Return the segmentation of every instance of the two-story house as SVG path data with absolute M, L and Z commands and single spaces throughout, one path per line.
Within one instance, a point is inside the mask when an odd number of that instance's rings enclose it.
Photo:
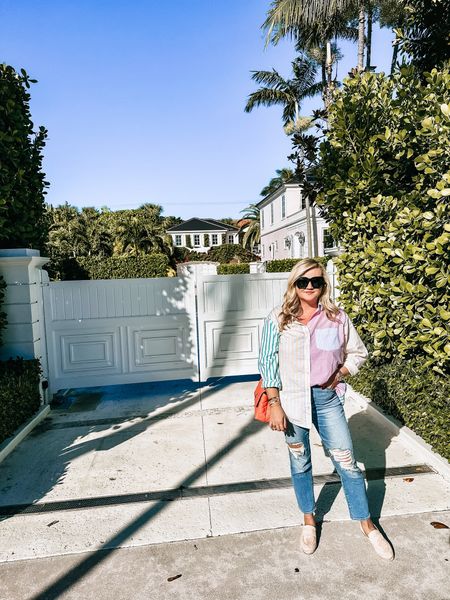
M 239 244 L 239 228 L 211 219 L 203 219 L 195 217 L 183 222 L 168 229 L 167 232 L 172 238 L 175 247 L 184 247 L 192 249 L 198 252 L 206 253 L 211 247 L 215 247 L 224 244 Z
M 311 256 L 335 255 L 338 250 L 334 241 L 327 233 L 328 226 L 326 220 L 318 214 L 318 208 L 313 206 L 309 208 L 310 216 L 310 228 L 308 228 L 306 199 L 299 184 L 294 182 L 289 182 L 283 184 L 276 190 L 261 200 L 257 205 L 260 210 L 261 242 L 261 259 L 264 261 L 287 258 L 304 258 L 308 256 L 308 231 L 311 231 Z

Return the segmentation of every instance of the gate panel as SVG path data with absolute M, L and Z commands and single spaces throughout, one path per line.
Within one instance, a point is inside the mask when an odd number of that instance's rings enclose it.
M 263 320 L 272 309 L 281 303 L 286 287 L 288 273 L 275 273 L 269 274 L 223 275 L 199 275 L 197 281 L 199 348 L 200 374 L 201 381 L 206 381 L 209 377 L 237 375 L 258 373 L 257 361 L 262 330 Z
M 170 278 L 82 281 L 51 282 L 44 290 L 45 327 L 48 346 L 49 378 L 51 392 L 71 387 L 90 386 L 188 378 L 198 379 L 195 303 L 194 288 L 189 278 L 176 277 Z

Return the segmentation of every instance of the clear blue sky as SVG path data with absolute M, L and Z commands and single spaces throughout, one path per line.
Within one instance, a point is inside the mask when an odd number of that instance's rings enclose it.
M 250 70 L 276 68 L 285 77 L 290 77 L 290 63 L 295 54 L 289 42 L 265 49 L 261 25 L 270 2 L 266 0 L 231 0 L 216 2 L 209 0 L 66 0 L 0 0 L 0 61 L 24 69 L 39 82 L 31 87 L 34 126 L 43 125 L 49 130 L 44 167 L 50 186 L 46 200 L 55 205 L 67 202 L 76 206 L 107 206 L 113 209 L 137 207 L 146 201 L 163 205 L 165 215 L 175 215 L 185 219 L 192 217 L 239 218 L 242 209 L 259 199 L 259 192 L 274 174 L 276 168 L 288 166 L 289 140 L 283 132 L 280 107 L 255 109 L 250 115 L 243 111 L 248 94 L 256 89 L 250 78 Z M 376 29 L 372 62 L 381 70 L 389 70 L 392 32 Z M 344 59 L 339 66 L 339 77 L 343 76 L 356 63 L 356 47 L 347 43 L 341 43 Z M 302 113 L 307 114 L 320 104 L 320 97 L 304 104 Z

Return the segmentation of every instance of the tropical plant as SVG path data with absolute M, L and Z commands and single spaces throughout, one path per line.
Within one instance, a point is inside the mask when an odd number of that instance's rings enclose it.
M 260 221 L 260 209 L 255 204 L 251 204 L 241 212 L 244 213 L 243 218 L 245 220 L 245 224 L 241 228 L 244 232 L 242 240 L 242 247 L 252 249 L 260 243 L 261 232 Z
M 89 248 L 89 240 L 87 235 L 85 223 L 82 222 L 78 209 L 75 207 L 66 204 L 58 207 L 47 206 L 47 218 L 50 224 L 46 251 L 50 258 L 59 257 L 74 257 L 87 255 Z
M 43 150 L 47 136 L 46 128 L 40 127 L 35 133 L 30 110 L 30 95 L 28 91 L 31 83 L 35 83 L 22 68 L 18 74 L 11 65 L 1 64 L 0 71 L 0 247 L 31 247 L 42 250 L 47 236 L 47 224 L 45 218 L 45 210 L 44 197 L 48 184 L 42 171 Z
M 337 38 L 356 39 L 357 34 L 354 27 L 349 26 L 350 8 L 352 4 L 351 0 L 274 0 L 268 12 L 267 17 L 262 27 L 266 32 L 266 42 L 276 44 L 285 36 L 296 39 L 297 48 L 307 52 L 318 48 L 322 55 L 322 74 L 323 96 L 326 108 L 329 104 L 335 83 L 332 77 L 332 69 L 333 63 L 336 59 L 333 55 L 332 40 Z
M 276 177 L 271 178 L 270 182 L 261 190 L 260 195 L 263 197 L 265 197 L 277 190 L 282 184 L 286 183 L 294 177 L 294 173 L 292 169 L 288 168 L 276 169 Z M 250 217 L 242 217 L 245 218 L 252 218 Z
M 261 88 L 250 94 L 245 108 L 245 112 L 251 112 L 255 107 L 281 105 L 283 109 L 283 122 L 288 134 L 292 132 L 300 125 L 304 125 L 300 115 L 300 107 L 303 99 L 314 96 L 322 90 L 322 84 L 315 82 L 317 71 L 317 63 L 305 55 L 296 58 L 292 63 L 293 79 L 285 79 L 274 69 L 270 71 L 253 71 L 252 79 L 259 84 L 264 84 Z

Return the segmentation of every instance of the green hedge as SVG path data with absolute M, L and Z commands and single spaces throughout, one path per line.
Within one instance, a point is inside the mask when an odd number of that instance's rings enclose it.
M 47 133 L 44 127 L 35 127 L 32 120 L 30 106 L 31 97 L 29 91 L 31 83 L 35 83 L 22 68 L 18 73 L 11 65 L 0 64 L 0 238 L 0 248 L 36 248 L 42 250 L 48 233 L 48 225 L 45 215 L 44 199 L 48 183 L 42 170 L 43 154 Z
M 450 192 L 450 105 L 449 101 L 450 75 L 448 68 L 425 74 L 426 81 L 422 83 L 420 74 L 411 67 L 403 67 L 390 79 L 381 74 L 367 73 L 346 80 L 330 107 L 327 140 L 321 147 L 322 160 L 316 178 L 323 183 L 323 190 L 318 197 L 333 236 L 339 237 L 345 251 L 337 259 L 340 301 L 358 327 L 373 356 L 388 364 L 399 355 L 406 361 L 421 356 L 421 370 L 433 369 L 442 375 L 450 369 L 450 344 L 448 340 L 450 264 L 450 224 L 447 217 Z
M 217 273 L 220 274 L 248 274 L 250 271 L 249 263 L 239 263 L 235 264 L 222 264 L 218 266 Z
M 380 366 L 369 359 L 363 366 L 357 375 L 351 379 L 352 387 L 375 402 L 387 412 L 418 434 L 440 454 L 450 461 L 450 447 L 448 443 L 448 426 L 450 415 L 449 399 L 450 395 L 450 379 L 430 370 L 421 373 L 421 360 L 407 361 L 397 359 L 391 363 Z
M 168 273 L 170 265 L 169 259 L 166 255 L 159 253 L 149 255 L 135 256 L 111 257 L 83 257 L 55 260 L 49 266 L 49 272 L 52 279 L 67 280 L 84 280 L 107 279 L 140 278 L 166 277 Z
M 302 259 L 294 258 L 289 259 L 280 259 L 274 260 L 267 262 L 266 267 L 266 272 L 271 273 L 286 272 L 290 272 L 294 266 Z M 330 260 L 329 257 L 314 257 L 314 259 L 321 264 L 326 268 L 328 261 Z
M 39 388 L 41 368 L 38 360 L 25 360 L 20 358 L 0 362 L 0 443 L 10 436 L 23 424 L 37 412 L 41 403 Z
M 205 255 L 205 260 L 207 260 L 222 263 L 230 263 L 231 261 L 240 262 L 248 262 L 260 259 L 251 252 L 238 244 L 223 244 L 223 245 L 211 248 Z

